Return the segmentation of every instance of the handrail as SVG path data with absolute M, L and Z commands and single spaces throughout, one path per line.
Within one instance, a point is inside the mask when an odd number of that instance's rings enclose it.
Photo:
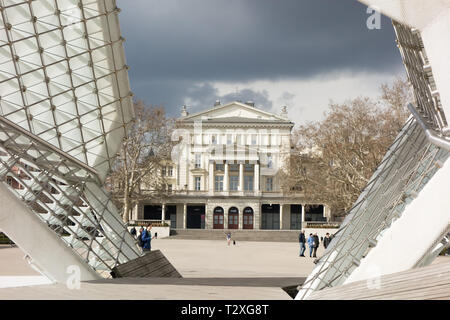
M 409 110 L 412 114 L 415 119 L 422 128 L 424 131 L 426 135 L 429 142 L 445 150 L 450 152 L 450 141 L 447 140 L 441 137 L 438 132 L 437 133 L 434 129 L 430 128 L 426 122 L 420 114 L 416 109 L 412 103 L 409 103 L 407 106 Z

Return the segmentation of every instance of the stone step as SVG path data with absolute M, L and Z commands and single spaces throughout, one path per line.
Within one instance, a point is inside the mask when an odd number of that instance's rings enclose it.
M 294 230 L 237 230 L 235 229 L 231 230 L 223 229 L 225 230 L 185 229 L 172 229 L 170 238 L 175 239 L 207 240 L 226 240 L 226 233 L 231 232 L 232 240 L 241 241 L 250 241 L 293 242 L 298 242 L 298 236 L 300 231 Z

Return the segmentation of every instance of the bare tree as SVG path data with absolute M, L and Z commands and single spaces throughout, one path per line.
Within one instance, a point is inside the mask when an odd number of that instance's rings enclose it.
M 301 190 L 308 199 L 320 201 L 326 203 L 331 207 L 334 216 L 342 215 L 349 210 L 367 183 L 389 147 L 406 121 L 408 113 L 406 105 L 412 97 L 408 83 L 398 78 L 392 86 L 382 85 L 381 90 L 382 94 L 378 102 L 366 97 L 359 97 L 341 104 L 331 103 L 323 121 L 302 125 L 294 134 L 295 147 L 285 179 L 284 189 L 291 190 Z
M 164 109 L 160 107 L 155 107 L 147 106 L 141 101 L 134 102 L 135 119 L 128 132 L 122 144 L 119 155 L 116 160 L 111 174 L 109 180 L 115 201 L 122 207 L 122 217 L 125 223 L 130 221 L 133 205 L 143 198 L 160 197 L 165 193 L 166 189 L 164 176 L 161 173 L 162 162 L 170 156 L 171 146 L 172 146 L 170 137 L 173 126 L 173 120 L 166 117 Z M 142 188 L 146 191 L 144 195 L 142 192 Z

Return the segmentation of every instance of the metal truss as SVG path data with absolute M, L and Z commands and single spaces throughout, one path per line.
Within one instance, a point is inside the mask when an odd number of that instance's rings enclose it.
M 123 224 L 117 211 L 106 192 L 99 187 L 98 180 L 94 172 L 82 164 L 50 146 L 43 141 L 0 116 L 0 179 L 9 186 L 10 191 L 24 202 L 29 209 L 45 223 L 92 268 L 104 276 L 109 276 L 109 272 L 118 264 L 126 262 L 138 257 L 142 254 L 140 249 Z
M 450 141 L 446 139 L 448 127 L 426 53 L 419 32 L 397 22 L 393 22 L 397 37 L 397 42 L 411 83 L 413 87 L 417 105 L 407 106 L 413 115 L 407 122 L 388 151 L 367 185 L 352 208 L 324 254 L 317 262 L 317 266 L 300 289 L 297 299 L 305 299 L 314 291 L 343 284 L 353 271 L 360 265 L 361 261 L 377 243 L 395 220 L 401 217 L 407 205 L 417 198 L 422 189 L 449 157 L 450 153 Z M 444 226 L 444 233 L 430 248 L 430 253 L 423 256 L 415 266 L 425 265 L 432 261 L 441 247 L 450 228 Z
M 393 21 L 393 24 L 397 39 L 396 41 L 410 82 L 414 89 L 414 93 L 417 104 L 417 111 L 425 120 L 428 126 L 435 130 L 445 133 L 449 132 L 448 124 L 442 106 L 440 96 L 435 83 L 431 66 L 427 56 L 419 30 L 411 28 L 400 23 Z
M 117 16 L 120 11 L 113 0 L 0 0 L 0 179 L 25 206 L 44 223 L 92 269 L 106 277 L 115 266 L 141 256 L 142 252 L 128 231 L 108 194 L 101 186 L 111 168 L 112 162 L 134 116 L 123 45 Z M 17 232 L 14 234 L 17 244 L 31 247 L 30 239 Z M 42 258 L 45 247 L 42 252 L 33 251 Z
M 126 127 L 133 117 L 132 104 L 127 72 L 128 68 L 125 61 L 117 16 L 118 11 L 114 0 L 36 0 L 32 1 L 8 0 L 0 0 L 0 114 L 20 126 L 75 158 L 96 169 L 103 180 L 111 167 L 111 162 L 126 132 Z
M 396 219 L 400 217 L 408 204 L 416 198 L 425 185 L 449 157 L 450 152 L 430 143 L 423 129 L 412 117 L 406 124 L 387 153 L 368 184 L 349 213 L 345 220 L 324 254 L 318 261 L 317 267 L 303 285 L 298 298 L 305 298 L 313 291 L 342 284 L 368 253 L 372 247 L 376 246 L 377 241 Z

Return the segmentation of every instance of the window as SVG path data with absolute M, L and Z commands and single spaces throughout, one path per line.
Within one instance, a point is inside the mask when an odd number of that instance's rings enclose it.
M 244 164 L 244 171 L 247 172 L 253 172 L 254 170 L 254 168 L 252 164 Z
M 172 177 L 173 175 L 173 168 L 174 167 L 170 166 L 168 168 L 168 176 Z
M 224 171 L 224 164 L 215 164 L 215 170 L 218 171 Z
M 171 193 L 172 191 L 172 184 L 168 184 L 168 192 Z
M 239 171 L 239 165 L 237 164 L 230 164 L 229 166 L 229 170 L 232 171 Z
M 271 154 L 268 154 L 267 157 L 267 167 L 270 169 L 274 168 L 273 167 L 273 159 Z
M 254 177 L 252 176 L 244 176 L 244 190 L 247 191 L 253 191 L 253 185 Z
M 201 189 L 201 177 L 195 177 L 195 189 L 196 191 L 200 191 Z
M 227 145 L 231 145 L 232 143 L 232 135 L 231 134 L 227 134 Z
M 223 191 L 223 181 L 224 177 L 222 176 L 215 176 L 215 191 Z
M 201 168 L 201 155 L 199 154 L 195 154 L 195 168 Z
M 271 177 L 267 177 L 266 180 L 266 191 L 273 191 L 273 178 Z
M 166 168 L 164 165 L 162 168 L 162 176 L 166 176 Z
M 256 145 L 257 143 L 257 136 L 256 134 L 252 134 L 251 137 L 251 145 Z
M 238 190 L 239 178 L 238 176 L 230 176 L 230 185 L 229 187 L 230 191 L 236 191 Z
M 211 143 L 213 144 L 217 144 L 217 134 L 216 136 L 215 134 L 211 136 Z

